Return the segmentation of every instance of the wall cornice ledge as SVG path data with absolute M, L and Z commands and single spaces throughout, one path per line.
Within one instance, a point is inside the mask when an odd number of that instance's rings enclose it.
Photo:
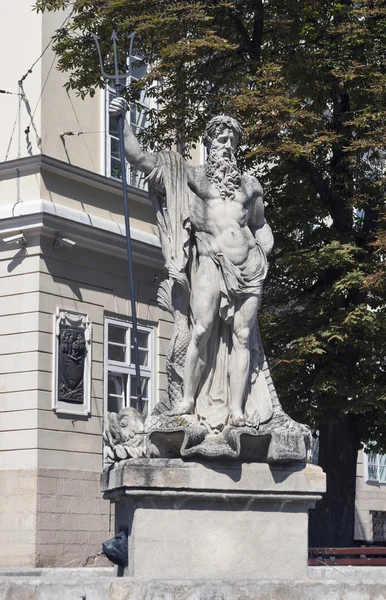
M 58 175 L 89 186 L 95 187 L 106 192 L 122 196 L 122 185 L 120 181 L 109 178 L 97 173 L 67 163 L 58 159 L 42 154 L 39 155 L 29 156 L 0 163 L 0 180 L 13 178 L 26 175 L 44 172 L 44 171 Z M 130 198 L 136 201 L 147 205 L 151 205 L 147 192 L 128 185 L 128 191 Z
M 40 233 L 44 236 L 50 236 L 54 239 L 57 233 L 64 237 L 68 237 L 74 240 L 78 246 L 111 255 L 122 259 L 126 259 L 125 227 L 117 222 L 99 217 L 68 207 L 45 200 L 40 199 L 0 207 L 0 239 L 23 231 L 28 243 L 28 233 Z M 133 250 L 133 257 L 136 262 L 148 265 L 150 264 L 158 268 L 163 268 L 163 262 L 159 238 L 155 235 L 135 228 L 131 228 L 131 234 Z

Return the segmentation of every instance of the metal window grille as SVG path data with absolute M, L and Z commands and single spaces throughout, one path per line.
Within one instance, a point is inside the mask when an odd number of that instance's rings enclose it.
M 386 542 L 386 512 L 382 511 L 370 511 L 372 515 L 373 542 Z

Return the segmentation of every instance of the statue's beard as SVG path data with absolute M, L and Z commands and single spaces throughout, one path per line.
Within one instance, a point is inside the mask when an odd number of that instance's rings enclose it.
M 205 165 L 205 171 L 208 177 L 215 185 L 219 191 L 222 199 L 224 200 L 228 199 L 232 202 L 235 198 L 236 192 L 240 190 L 241 186 L 241 174 L 237 167 L 237 163 L 233 151 L 229 157 L 223 155 L 223 150 L 219 151 L 213 147 L 210 151 L 208 159 Z

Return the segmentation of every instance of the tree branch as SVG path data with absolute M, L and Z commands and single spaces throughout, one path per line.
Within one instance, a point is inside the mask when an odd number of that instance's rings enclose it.
M 259 60 L 260 60 L 261 48 L 263 39 L 264 25 L 264 12 L 263 7 L 262 0 L 256 0 L 256 7 L 254 15 L 254 19 L 252 39 L 252 43 L 254 47 L 258 49 Z
M 297 168 L 302 172 L 308 175 L 316 191 L 319 195 L 324 205 L 330 213 L 334 225 L 339 232 L 344 233 L 352 231 L 352 210 L 350 206 L 345 205 L 341 198 L 330 186 L 326 180 L 314 165 L 307 159 L 307 158 L 300 156 L 294 163 Z
M 250 60 L 250 70 L 255 73 L 260 63 L 261 57 L 261 48 L 263 33 L 263 19 L 262 6 L 260 0 L 258 1 L 259 7 L 255 10 L 255 15 L 253 31 L 253 37 L 252 40 L 245 26 L 239 18 L 232 11 L 227 11 L 227 15 L 233 23 L 241 41 L 242 45 Z

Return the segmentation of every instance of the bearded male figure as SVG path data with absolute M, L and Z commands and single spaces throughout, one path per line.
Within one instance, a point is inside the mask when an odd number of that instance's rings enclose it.
M 259 335 L 257 317 L 263 285 L 267 272 L 267 257 L 273 246 L 272 232 L 264 217 L 263 191 L 257 179 L 238 170 L 234 152 L 243 132 L 237 121 L 231 117 L 217 116 L 208 123 L 204 140 L 209 153 L 205 166 L 192 166 L 174 152 L 147 153 L 142 150 L 125 120 L 125 153 L 130 165 L 148 175 L 150 192 L 156 211 L 163 252 L 169 277 L 161 289 L 160 300 L 174 315 L 175 329 L 168 358 L 169 397 L 168 415 L 195 414 L 213 430 L 220 430 L 225 426 L 258 426 L 275 418 L 281 426 L 296 425 L 282 410 L 270 377 Z M 118 97 L 110 104 L 110 116 L 125 116 L 126 102 Z

